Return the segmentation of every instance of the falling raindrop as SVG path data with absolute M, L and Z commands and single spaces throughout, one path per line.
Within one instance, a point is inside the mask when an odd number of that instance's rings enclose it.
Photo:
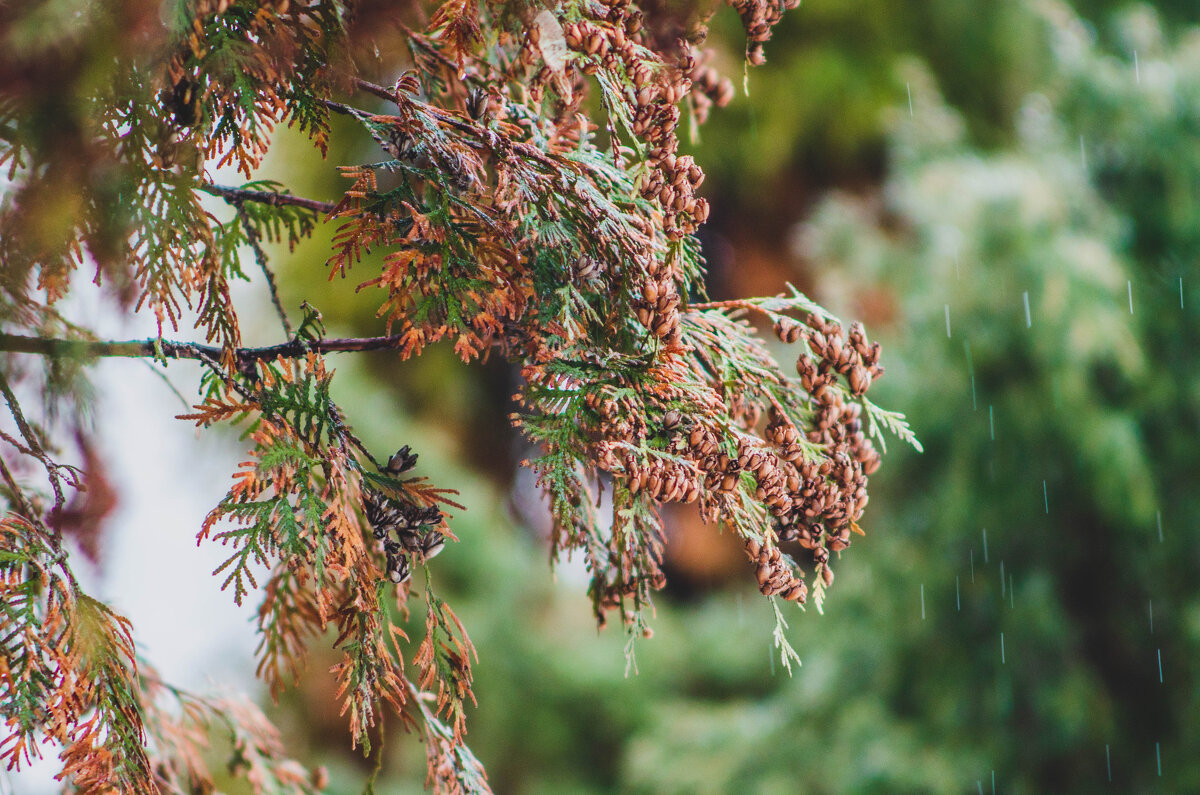
M 1000 562 L 1000 577 L 1002 592 L 1002 599 L 1006 594 L 1006 583 L 1004 569 L 1004 562 L 1002 559 Z
M 989 419 L 990 437 L 993 442 L 995 438 L 994 431 L 994 411 L 993 406 L 989 403 Z
M 1135 78 L 1136 82 L 1140 85 L 1140 70 L 1137 51 L 1135 50 L 1133 53 L 1134 60 L 1135 74 Z
M 986 528 L 983 528 L 982 531 L 983 543 L 983 547 L 984 563 L 986 564 L 988 561 L 988 554 L 987 539 Z
M 995 772 L 993 769 L 991 772 L 992 795 L 995 795 L 996 790 L 995 781 Z
M 1001 658 L 1002 664 L 1006 664 L 1005 653 L 1004 637 L 1004 633 L 1002 631 L 1000 634 L 1000 644 Z
M 956 576 L 956 607 L 958 611 L 961 611 L 961 600 L 960 591 L 959 578 L 960 577 Z
M 1048 516 L 1049 511 L 1048 508 L 1048 494 L 1047 483 L 1045 479 L 1043 481 L 1044 503 L 1045 512 Z
M 1031 314 L 1028 291 L 1023 292 L 1023 299 L 1026 323 L 1027 323 L 1027 328 L 1031 327 Z
M 1105 747 L 1106 759 L 1106 765 L 1108 781 L 1111 783 L 1112 779 L 1111 770 L 1111 763 L 1110 748 L 1107 743 Z
M 977 784 L 979 795 L 983 795 L 982 782 L 981 780 L 977 780 Z
M 908 102 L 910 113 L 910 118 L 913 117 L 913 105 L 911 89 L 911 84 L 906 82 L 906 86 L 908 95 Z
M 1133 314 L 1132 287 L 1131 284 L 1131 280 L 1127 280 L 1127 286 L 1129 306 L 1129 310 L 1131 315 Z
M 1157 651 L 1158 668 L 1159 678 L 1160 684 L 1163 684 L 1163 673 L 1162 664 L 1161 647 Z
M 922 620 L 925 620 L 926 616 L 925 606 L 924 591 L 924 584 L 922 583 L 920 587 L 920 591 L 921 613 Z
M 950 314 L 949 306 L 947 303 L 945 306 L 945 320 L 947 337 L 950 338 L 951 337 Z
M 1183 282 L 1182 277 L 1179 277 L 1180 301 L 1181 309 L 1184 308 L 1184 303 Z
M 1161 544 L 1163 542 L 1163 532 L 1161 514 L 1161 510 L 1156 513 L 1157 522 L 1158 538 Z
M 1156 755 L 1158 777 L 1162 777 L 1162 769 L 1161 756 L 1160 743 L 1156 741 Z
M 1086 154 L 1083 135 L 1080 135 L 1080 147 L 1082 168 L 1086 173 L 1087 169 Z
M 972 396 L 972 403 L 973 411 L 977 410 L 976 386 L 973 368 L 973 360 L 970 345 L 968 340 L 964 338 L 964 347 L 971 384 Z

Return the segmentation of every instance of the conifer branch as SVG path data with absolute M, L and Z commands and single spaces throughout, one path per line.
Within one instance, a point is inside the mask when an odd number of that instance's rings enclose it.
M 7 334 L 0 334 L 0 352 L 91 358 L 111 357 L 140 358 L 189 359 L 204 361 L 219 360 L 222 352 L 219 346 L 156 339 L 119 341 L 76 340 Z M 317 354 L 399 349 L 403 344 L 406 335 L 397 334 L 390 336 L 309 340 L 294 339 L 288 342 L 265 347 L 246 347 L 234 349 L 234 357 L 241 362 L 280 358 L 301 358 L 311 351 Z
M 375 114 L 334 100 L 324 99 L 320 103 L 328 109 L 337 113 L 363 119 L 369 118 Z M 395 97 L 391 97 L 391 101 L 395 101 Z

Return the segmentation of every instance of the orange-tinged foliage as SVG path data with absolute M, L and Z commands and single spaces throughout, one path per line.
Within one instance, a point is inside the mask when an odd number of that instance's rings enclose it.
M 198 543 L 219 542 L 229 555 L 214 572 L 238 603 L 257 599 L 258 671 L 274 698 L 301 674 L 311 644 L 331 629 L 341 658 L 331 669 L 355 745 L 368 749 L 372 728 L 392 709 L 426 741 L 429 785 L 447 792 L 487 792 L 487 777 L 464 743 L 476 655 L 462 623 L 431 587 L 432 559 L 455 537 L 446 521 L 456 493 L 410 475 L 417 456 L 406 446 L 380 461 L 333 400 L 325 353 L 387 348 L 404 360 L 443 340 L 465 361 L 499 354 L 521 368 L 515 423 L 541 451 L 533 465 L 553 514 L 553 556 L 577 550 L 593 575 L 589 593 L 599 622 L 615 610 L 634 639 L 643 632 L 653 593 L 664 585 L 661 504 L 696 503 L 707 521 L 725 523 L 743 541 L 763 595 L 804 603 L 808 567 L 817 604 L 832 581 L 831 554 L 846 549 L 866 502 L 866 477 L 880 463 L 870 438 L 880 425 L 907 433 L 899 416 L 878 410 L 862 393 L 883 370 L 860 325 L 846 330 L 802 295 L 703 304 L 703 262 L 694 233 L 709 213 L 700 165 L 677 151 L 682 112 L 698 120 L 732 95 L 732 85 L 704 64 L 700 12 L 615 1 L 554 7 L 443 0 L 419 31 L 404 27 L 407 9 L 381 11 L 408 46 L 403 58 L 382 52 L 355 21 L 358 4 L 331 0 L 190 0 L 153 13 L 127 0 L 80 11 L 80 34 L 117 35 L 132 19 L 144 45 L 92 51 L 39 77 L 52 50 L 0 55 L 0 75 L 22 75 L 0 106 L 0 164 L 8 164 L 14 200 L 0 204 L 0 256 L 9 277 L 0 298 L 5 336 L 26 352 L 191 358 L 202 362 L 201 400 L 183 418 L 201 427 L 241 423 L 251 449 L 197 534 Z M 43 524 L 41 503 L 0 458 L 11 515 L 0 523 L 0 712 L 7 721 L 0 756 L 12 768 L 30 762 L 44 737 L 62 746 L 63 778 L 78 792 L 212 791 L 203 745 L 220 724 L 232 733 L 232 766 L 258 792 L 312 792 L 323 784 L 285 756 L 277 735 L 257 712 L 235 702 L 184 695 L 139 668 L 128 622 L 78 590 L 57 534 Z M 386 336 L 327 340 L 319 311 L 308 301 L 293 333 L 264 244 L 310 236 L 321 222 L 336 224 L 328 264 L 331 279 L 357 269 L 358 290 L 376 294 Z M 214 168 L 231 164 L 249 179 L 262 163 L 279 123 L 298 125 L 324 154 L 333 112 L 347 117 L 388 159 L 340 166 L 349 184 L 333 202 L 293 196 L 277 183 L 213 186 Z M 120 306 L 154 313 L 159 340 L 109 345 L 63 319 L 51 305 L 79 287 L 73 273 L 86 260 L 117 290 Z M 267 348 L 245 349 L 230 281 L 247 276 L 245 249 L 261 272 L 289 340 Z M 54 460 L 5 379 L 0 381 L 21 436 L 0 439 L 44 469 L 58 510 L 86 478 Z M 755 59 L 788 0 L 737 0 Z M 749 311 L 773 321 L 780 341 L 800 345 L 795 377 L 786 373 L 742 316 Z M 425 635 L 414 645 L 397 624 L 417 592 L 425 601 Z M 209 345 L 163 340 L 190 312 Z M 588 107 L 604 107 L 608 149 L 602 150 Z M 355 76 L 397 71 L 408 66 L 391 88 Z M 598 516 L 598 489 L 612 489 L 612 520 Z M 228 220 L 202 205 L 202 195 L 226 201 Z M 45 118 L 55 118 L 59 137 L 41 137 Z M 805 550 L 798 560 L 780 552 L 785 540 Z M 86 98 L 80 105 L 45 103 L 59 95 Z M 355 91 L 384 105 L 354 107 Z

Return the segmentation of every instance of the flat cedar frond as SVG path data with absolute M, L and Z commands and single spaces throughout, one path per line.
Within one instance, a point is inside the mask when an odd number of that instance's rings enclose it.
M 236 366 L 234 351 L 241 346 L 241 336 L 236 317 L 233 312 L 228 279 L 217 260 L 207 257 L 202 260 L 203 265 L 198 277 L 200 284 L 198 301 L 199 305 L 199 323 L 205 327 L 207 341 L 220 340 L 222 355 L 221 363 L 226 370 L 233 370 Z
M 408 697 L 408 684 L 403 674 L 403 662 L 396 645 L 396 632 L 403 636 L 397 628 L 385 629 L 390 623 L 382 606 L 382 582 L 378 588 L 372 588 L 373 593 L 362 590 L 348 592 L 334 619 L 340 631 L 333 647 L 343 650 L 343 659 L 330 670 L 338 683 L 337 697 L 343 702 L 341 714 L 349 716 L 352 745 L 362 745 L 365 753 L 370 751 L 370 730 L 381 716 L 380 711 L 385 702 L 400 715 Z
M 321 497 L 326 509 L 322 517 L 324 525 L 324 535 L 328 539 L 329 551 L 325 553 L 325 560 L 318 562 L 318 572 L 323 566 L 335 566 L 339 574 L 357 580 L 360 576 L 372 584 L 378 577 L 373 561 L 368 552 L 358 514 L 359 507 L 363 502 L 356 475 L 351 473 L 345 451 L 335 448 L 328 451 L 325 463 L 325 482 Z
M 208 426 L 224 421 L 234 421 L 248 416 L 252 412 L 258 409 L 257 405 L 237 397 L 210 395 L 201 404 L 194 406 L 196 413 L 176 415 L 177 419 L 189 420 L 194 421 L 197 426 Z
M 289 251 L 293 251 L 300 242 L 311 236 L 317 225 L 316 210 L 285 204 L 276 204 L 253 202 L 243 202 L 239 208 L 244 217 L 248 220 L 260 239 L 269 243 L 286 243 Z M 255 180 L 240 186 L 239 190 L 250 191 L 263 191 L 281 196 L 288 196 L 283 186 L 273 180 Z M 229 223 L 230 230 L 239 230 L 241 225 Z
M 229 770 L 244 773 L 256 792 L 318 793 L 323 772 L 310 773 L 285 755 L 277 732 L 253 706 L 234 700 L 203 700 L 166 687 L 152 676 L 140 675 L 129 622 L 77 589 L 42 529 L 12 514 L 0 522 L 0 632 L 4 645 L 0 661 L 0 711 L 6 718 L 6 735 L 0 746 L 0 757 L 12 771 L 40 756 L 38 743 L 46 738 L 62 746 L 63 769 L 58 776 L 73 793 L 188 793 L 211 790 L 214 784 L 204 760 L 213 733 L 227 733 L 233 742 L 234 754 Z M 167 690 L 177 702 L 177 712 L 165 708 L 162 697 Z
M 313 577 L 303 569 L 278 562 L 263 588 L 263 600 L 259 607 L 257 619 L 260 641 L 256 651 L 259 661 L 256 673 L 267 685 L 273 700 L 277 700 L 289 679 L 293 684 L 299 681 L 307 655 L 307 641 L 319 633 L 325 623 L 321 615 L 312 586 Z
M 251 448 L 197 535 L 227 548 L 216 574 L 238 603 L 257 598 L 258 671 L 274 697 L 303 671 L 308 646 L 333 624 L 341 658 L 332 671 L 355 744 L 368 748 L 371 730 L 389 708 L 419 730 L 427 745 L 428 784 L 445 792 L 487 792 L 486 774 L 464 743 L 476 653 L 452 608 L 431 591 L 432 559 L 455 537 L 447 520 L 456 492 L 409 474 L 418 458 L 408 445 L 378 461 L 334 401 L 327 353 L 388 349 L 404 360 L 443 340 L 465 361 L 501 354 L 521 369 L 513 422 L 541 452 L 530 461 L 552 516 L 551 559 L 578 551 L 591 573 L 589 596 L 600 624 L 615 609 L 629 632 L 628 662 L 664 582 L 662 505 L 694 503 L 705 521 L 724 524 L 740 538 L 760 591 L 773 601 L 779 654 L 791 665 L 780 602 L 822 602 L 838 557 L 859 528 L 884 429 L 917 445 L 902 415 L 876 407 L 864 395 L 883 370 L 861 324 L 846 327 L 798 292 L 773 298 L 704 303 L 704 264 L 695 232 L 709 215 L 701 166 L 678 150 L 682 114 L 698 122 L 733 96 L 732 82 L 706 63 L 704 9 L 573 2 L 546 8 L 441 0 L 422 31 L 394 26 L 401 12 L 330 0 L 186 0 L 139 19 L 133 10 L 96 3 L 66 32 L 45 32 L 57 53 L 87 34 L 110 38 L 99 57 L 40 63 L 37 46 L 15 55 L 22 80 L 0 89 L 0 165 L 8 171 L 0 218 L 2 348 L 51 356 L 52 367 L 98 354 L 197 359 L 205 365 L 198 405 L 180 417 L 203 427 L 240 423 Z M 211 733 L 225 731 L 234 745 L 232 765 L 259 792 L 312 792 L 322 785 L 285 755 L 275 730 L 245 704 L 187 696 L 137 673 L 131 630 L 123 619 L 79 592 L 57 539 L 37 518 L 42 511 L 0 458 L 1 487 L 15 513 L 0 522 L 0 758 L 12 768 L 31 762 L 46 737 L 63 746 L 63 775 L 81 792 L 204 792 L 215 787 L 202 751 Z M 375 295 L 386 336 L 329 340 L 319 312 L 307 301 L 294 334 L 265 244 L 296 244 L 332 224 L 329 278 L 357 269 L 358 289 Z M 297 126 L 325 153 L 333 113 L 346 117 L 357 144 L 379 146 L 387 159 L 339 166 L 349 185 L 332 202 L 295 196 L 283 184 L 253 179 L 281 122 Z M 160 340 L 109 344 L 66 322 L 52 305 L 80 287 L 74 272 L 87 260 L 121 307 L 155 314 Z M 245 348 L 231 282 L 261 274 L 288 338 L 275 346 Z M 22 433 L 0 440 L 41 463 L 59 506 L 78 479 L 50 458 L 5 380 L 2 391 Z M 747 31 L 747 60 L 759 63 L 772 26 L 799 0 L 731 0 Z M 417 683 L 405 678 L 407 639 L 395 621 L 408 610 L 414 570 L 425 574 L 426 634 L 412 651 Z M 767 320 L 782 343 L 796 345 L 795 374 L 782 367 L 750 318 Z M 250 181 L 237 188 L 210 184 L 206 165 L 233 165 Z M 162 340 L 191 313 L 209 345 Z M 407 54 L 381 53 L 374 40 L 379 23 L 407 39 Z M 74 98 L 54 105 L 55 135 L 45 136 L 46 96 Z M 395 72 L 411 65 L 391 87 L 353 76 Z M 17 5 L 13 30 L 32 30 L 39 19 Z M 611 489 L 611 517 L 599 515 L 602 489 Z M 352 90 L 384 105 L 352 107 Z M 219 218 L 201 200 L 228 204 Z M 601 107 L 606 136 L 588 114 Z
M 146 750 L 134 646 L 129 622 L 79 590 L 44 528 L 12 514 L 0 521 L 0 684 L 0 714 L 5 715 L 6 735 L 0 746 L 0 757 L 11 771 L 41 755 L 37 745 L 44 737 L 62 746 L 60 779 L 66 779 L 76 793 L 107 793 L 117 786 L 121 791 L 154 792 Z
M 114 785 L 127 792 L 154 792 L 149 759 L 145 750 L 145 739 L 138 688 L 135 653 L 129 623 L 100 603 L 80 593 L 75 602 L 68 645 L 73 660 L 70 669 L 78 672 L 79 677 L 74 684 L 79 693 L 79 701 L 86 710 L 66 733 L 62 754 L 63 768 L 58 778 L 69 779 L 76 791 L 83 793 L 109 792 Z
M 386 239 L 385 224 L 378 218 L 368 215 L 357 215 L 346 221 L 340 226 L 335 235 L 333 241 L 336 253 L 330 260 L 331 269 L 331 278 L 335 273 L 344 277 L 353 264 L 360 262 L 364 254 L 370 253 L 371 247 Z
M 247 780 L 256 795 L 268 793 L 293 793 L 297 795 L 316 795 L 328 786 L 328 776 L 322 767 L 309 771 L 300 763 L 288 757 L 280 733 L 254 704 L 243 698 L 219 698 L 208 700 L 205 704 L 213 715 L 213 722 L 219 720 L 225 724 L 231 736 L 233 751 L 227 767 L 232 773 Z
M 227 496 L 205 519 L 197 540 L 211 537 L 224 545 L 231 545 L 235 551 L 213 573 L 228 572 L 222 587 L 234 586 L 235 600 L 239 605 L 250 587 L 257 587 L 252 566 L 268 566 L 275 556 L 312 562 L 318 549 L 324 548 L 320 539 L 326 507 L 314 478 L 314 471 L 321 464 L 318 458 L 308 455 L 300 441 L 264 419 L 251 437 L 256 442 L 255 459 L 243 463 Z M 213 534 L 214 527 L 223 519 L 232 519 L 236 527 Z
M 129 251 L 136 264 L 134 276 L 143 289 L 136 308 L 148 306 L 156 315 L 160 336 L 165 323 L 177 330 L 184 305 L 192 307 L 195 295 L 203 282 L 198 276 L 207 269 L 202 263 L 212 242 L 212 232 L 191 184 L 171 175 L 163 175 L 154 170 L 146 170 L 137 191 L 143 203 L 136 205 Z
M 456 741 L 451 730 L 447 727 L 426 707 L 422 704 L 423 723 L 422 730 L 427 759 L 427 775 L 426 784 L 438 792 L 450 795 L 483 795 L 491 792 L 484 767 L 465 744 Z
M 430 30 L 445 42 L 448 54 L 455 56 L 461 66 L 471 49 L 481 38 L 481 31 L 479 25 L 475 0 L 446 0 L 436 11 L 430 21 Z
M 436 713 L 451 722 L 454 744 L 461 744 L 466 731 L 465 701 L 476 702 L 470 687 L 473 680 L 471 657 L 478 661 L 477 653 L 460 621 L 447 604 L 426 588 L 426 634 L 415 655 L 414 663 L 420 670 L 418 685 L 425 690 L 436 689 Z
M 260 363 L 255 383 L 242 386 L 254 390 L 262 415 L 250 436 L 255 445 L 253 458 L 243 464 L 228 494 L 206 520 L 200 535 L 234 547 L 231 556 L 218 568 L 239 603 L 256 584 L 253 568 L 274 565 L 259 614 L 259 671 L 277 696 L 284 684 L 285 672 L 295 678 L 306 653 L 306 642 L 332 621 L 339 631 L 335 646 L 343 651 L 344 659 L 334 669 L 345 711 L 349 714 L 354 742 L 369 746 L 369 733 L 385 703 L 399 711 L 407 697 L 402 658 L 396 653 L 393 624 L 381 601 L 381 571 L 368 544 L 358 515 L 364 502 L 361 464 L 348 453 L 354 440 L 328 396 L 329 373 L 319 357 L 311 355 L 295 368 L 284 362 Z M 370 476 L 371 488 L 385 487 L 398 495 L 411 495 L 415 502 L 430 507 L 445 501 L 440 491 L 416 482 L 399 481 L 384 474 Z M 214 533 L 217 523 L 231 519 L 235 527 Z
M 0 695 L 0 714 L 4 714 L 6 735 L 0 743 L 0 758 L 9 770 L 30 764 L 42 755 L 36 745 L 42 732 L 64 741 L 84 704 L 83 694 L 76 689 L 79 673 L 69 642 L 74 593 L 53 565 L 54 552 L 47 537 L 24 518 L 10 514 L 0 521 Z
M 466 507 L 452 499 L 450 495 L 458 495 L 458 491 L 454 489 L 435 487 L 426 483 L 424 478 L 415 478 L 404 481 L 404 489 L 407 495 L 420 504 L 427 506 L 446 506 L 465 511 Z
M 322 150 L 328 133 L 327 112 L 312 94 L 331 88 L 324 73 L 327 60 L 341 37 L 342 10 L 339 3 L 319 2 L 300 8 L 285 4 L 261 6 L 257 4 L 227 4 L 224 11 L 206 8 L 202 2 L 183 14 L 176 24 L 191 29 L 168 66 L 167 78 L 172 84 L 172 106 L 177 122 L 195 124 L 206 130 L 206 157 L 219 158 L 219 165 L 233 163 L 249 177 L 267 152 L 273 126 L 287 116 L 311 135 Z M 307 83 L 309 91 L 296 93 L 291 87 L 297 82 Z

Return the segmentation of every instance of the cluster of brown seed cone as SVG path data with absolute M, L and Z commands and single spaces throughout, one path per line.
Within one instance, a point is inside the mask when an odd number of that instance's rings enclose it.
M 643 12 L 628 0 L 606 0 L 586 8 L 591 17 L 562 25 L 564 45 L 584 57 L 579 72 L 590 74 L 602 70 L 623 78 L 631 131 L 645 142 L 649 167 L 638 188 L 641 196 L 654 202 L 658 209 L 656 224 L 669 240 L 678 241 L 695 231 L 709 217 L 709 202 L 696 194 L 705 176 L 691 156 L 678 154 L 679 143 L 677 131 L 681 116 L 680 101 L 688 100 L 700 121 L 711 106 L 727 104 L 735 94 L 731 82 L 701 62 L 709 55 L 680 37 L 666 63 L 652 52 L 658 43 L 650 40 L 643 26 Z M 676 266 L 653 257 L 646 264 L 636 310 L 642 324 L 671 349 L 680 345 Z M 541 85 L 554 79 L 548 68 L 543 68 L 534 82 Z M 703 39 L 704 29 L 692 32 L 692 40 Z M 533 59 L 533 46 L 525 48 L 525 57 Z M 537 27 L 531 28 L 531 40 L 538 39 Z
M 372 529 L 374 537 L 381 543 L 386 555 L 388 579 L 397 584 L 407 581 L 411 575 L 411 559 L 414 555 L 420 561 L 431 559 L 444 548 L 445 536 L 437 527 L 442 521 L 442 514 L 436 506 L 419 506 L 409 500 L 385 494 L 371 487 L 363 487 L 362 497 L 364 513 Z M 417 455 L 406 445 L 392 455 L 380 470 L 389 475 L 398 476 L 416 466 Z
M 681 302 L 673 279 L 668 270 L 655 263 L 653 269 L 649 270 L 641 289 L 641 300 L 633 302 L 638 320 L 656 337 L 663 340 L 670 347 L 677 347 L 680 343 L 680 320 L 679 307 Z
M 646 493 L 659 502 L 697 503 L 707 520 L 719 520 L 732 494 L 750 477 L 755 498 L 774 517 L 774 542 L 769 531 L 763 541 L 748 539 L 747 552 L 755 564 L 762 592 L 801 602 L 808 596 L 775 542 L 796 542 L 808 551 L 824 584 L 832 581 L 829 556 L 848 547 L 867 502 L 867 477 L 880 465 L 879 455 L 864 432 L 861 404 L 848 398 L 861 393 L 855 387 L 856 373 L 864 373 L 868 385 L 881 374 L 878 345 L 869 344 L 861 325 L 855 324 L 846 335 L 835 322 L 812 316 L 805 325 L 785 318 L 776 327 L 777 334 L 786 342 L 805 341 L 810 352 L 802 352 L 796 365 L 813 411 L 805 433 L 776 407 L 768 407 L 761 437 L 754 432 L 757 420 L 746 423 L 747 432 L 720 429 L 699 417 L 687 417 L 675 408 L 663 412 L 661 431 L 669 439 L 662 457 L 642 458 L 628 451 L 643 444 L 650 431 L 643 420 L 631 421 L 639 413 L 621 401 L 589 396 L 588 404 L 599 414 L 601 436 L 612 444 L 602 458 L 610 469 L 625 475 L 631 493 Z
M 586 401 L 594 416 L 595 461 L 624 481 L 630 493 L 647 495 L 659 502 L 697 503 L 704 518 L 714 521 L 743 505 L 743 487 L 771 515 L 773 527 L 746 549 L 756 563 L 762 592 L 802 602 L 808 593 L 776 546 L 777 541 L 796 541 L 809 550 L 823 583 L 832 580 L 828 554 L 845 548 L 867 501 L 866 478 L 879 464 L 879 457 L 862 430 L 861 406 L 850 398 L 862 396 L 880 374 L 878 345 L 869 345 L 858 324 L 845 335 L 836 323 L 815 315 L 801 323 L 784 317 L 775 328 L 781 340 L 808 346 L 795 365 L 812 414 L 798 428 L 794 410 L 775 405 L 759 390 L 737 386 L 722 390 L 723 410 L 698 409 L 682 415 L 673 396 L 657 395 L 639 399 L 589 392 Z M 645 218 L 667 239 L 675 242 L 694 232 L 709 216 L 709 204 L 697 194 L 705 175 L 690 156 L 679 154 L 680 103 L 687 101 L 698 119 L 733 97 L 733 85 L 706 63 L 708 54 L 700 49 L 706 31 L 701 23 L 668 42 L 647 29 L 647 19 L 631 0 L 601 0 L 581 8 L 584 17 L 561 22 L 561 46 L 576 55 L 564 60 L 569 95 L 585 76 L 603 71 L 623 88 L 630 131 L 644 142 L 648 166 L 636 188 L 657 210 Z M 671 352 L 683 352 L 679 262 L 651 253 L 634 268 L 632 307 L 638 321 Z M 749 38 L 748 57 L 753 64 L 762 62 L 762 45 L 786 9 L 798 6 L 798 0 L 729 0 L 741 16 Z M 564 78 L 551 73 L 551 55 L 533 82 L 535 88 Z M 539 32 L 534 26 L 522 57 L 536 64 Z M 587 261 L 578 267 L 578 278 L 591 277 L 602 268 Z M 577 95 L 565 99 L 568 109 L 577 107 Z M 718 422 L 719 413 L 726 413 L 733 424 Z M 650 428 L 658 417 L 662 427 Z
M 772 29 L 782 18 L 784 11 L 799 7 L 802 0 L 729 0 L 730 4 L 740 15 L 749 40 L 747 48 L 747 59 L 754 65 L 762 65 L 765 61 L 763 46 L 766 41 L 770 39 Z
M 692 82 L 692 90 L 690 96 L 697 125 L 703 124 L 707 119 L 712 106 L 724 107 L 733 99 L 735 92 L 732 81 L 722 75 L 714 68 L 705 63 L 712 55 L 712 50 L 706 50 L 697 55 L 697 63 L 689 76 Z
M 767 596 L 780 596 L 786 600 L 802 604 L 807 601 L 808 589 L 804 581 L 798 578 L 792 566 L 783 560 L 782 554 L 777 546 L 763 547 L 757 540 L 749 539 L 746 543 L 747 552 L 755 566 L 755 572 L 760 591 Z
M 797 363 L 797 371 L 806 390 L 820 401 L 837 374 L 844 376 L 852 394 L 861 396 L 868 390 L 873 380 L 883 374 L 883 368 L 879 365 L 880 347 L 878 343 L 868 343 L 862 324 L 857 322 L 851 325 L 848 333 L 844 334 L 839 323 L 814 316 L 807 328 L 801 334 L 817 359 L 813 361 L 804 356 Z M 798 333 L 790 327 L 782 332 L 790 337 Z
M 642 196 L 657 200 L 663 214 L 663 228 L 670 240 L 678 240 L 694 231 L 708 216 L 708 203 L 693 194 L 703 178 L 703 173 L 690 157 L 676 157 L 679 144 L 677 130 L 681 115 L 679 103 L 692 94 L 693 77 L 703 77 L 705 82 L 696 93 L 705 97 L 708 103 L 722 104 L 733 98 L 732 85 L 711 70 L 700 67 L 696 47 L 681 38 L 677 43 L 678 58 L 676 63 L 665 63 L 649 56 L 651 43 L 644 34 L 642 12 L 627 0 L 609 0 L 591 7 L 593 18 L 563 25 L 563 33 L 567 47 L 589 57 L 581 70 L 588 74 L 602 68 L 614 74 L 624 74 L 629 84 L 625 90 L 630 109 L 632 132 L 646 142 L 651 169 L 650 176 L 642 186 Z

